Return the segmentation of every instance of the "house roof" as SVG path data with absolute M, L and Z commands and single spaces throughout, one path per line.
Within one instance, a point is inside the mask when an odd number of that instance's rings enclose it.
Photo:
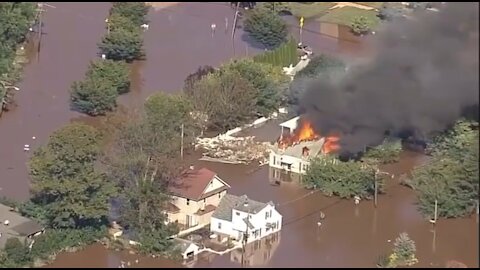
M 200 210 L 200 209 L 194 214 L 198 215 L 203 215 L 207 213 L 209 213 L 215 210 L 217 208 L 213 205 L 209 204 L 207 205 L 206 205 L 204 210 Z
M 295 130 L 298 124 L 298 119 L 299 121 L 300 116 L 298 116 L 296 117 L 291 119 L 280 124 L 281 127 L 289 128 L 291 131 Z
M 230 186 L 217 176 L 216 173 L 205 168 L 202 168 L 198 170 L 189 170 L 183 173 L 183 176 L 171 182 L 168 189 L 173 195 L 197 201 L 204 198 L 221 191 L 228 189 Z M 220 188 L 210 192 L 204 193 L 208 185 L 214 178 L 215 178 L 224 184 L 224 186 Z
M 174 243 L 174 247 L 178 249 L 182 254 L 185 253 L 190 246 L 191 245 L 196 245 L 196 244 L 190 241 L 183 239 L 179 238 L 175 238 L 173 241 Z
M 273 205 L 273 202 L 264 203 L 256 201 L 249 199 L 246 195 L 238 196 L 232 195 L 227 193 L 222 199 L 216 211 L 212 215 L 212 217 L 223 220 L 230 221 L 232 220 L 232 210 L 236 210 L 248 213 L 255 214 L 264 208 L 269 204 Z M 245 205 L 246 201 L 249 204 Z
M 3 235 L 0 238 L 0 249 L 4 247 L 6 240 L 11 237 L 7 236 L 22 238 L 21 237 L 32 235 L 44 229 L 42 226 L 36 222 L 32 220 L 22 216 L 18 213 L 12 210 L 12 208 L 2 204 L 0 204 L 0 233 Z M 8 225 L 3 225 L 6 220 L 10 221 Z
M 321 139 L 314 141 L 307 141 L 301 142 L 295 145 L 288 147 L 285 149 L 280 149 L 277 144 L 271 149 L 273 149 L 275 153 L 283 155 L 290 156 L 298 158 L 302 158 L 303 154 L 303 150 L 305 146 L 306 147 L 308 148 L 310 153 L 310 157 L 314 157 L 318 155 L 321 151 L 324 144 L 325 139 L 321 137 Z

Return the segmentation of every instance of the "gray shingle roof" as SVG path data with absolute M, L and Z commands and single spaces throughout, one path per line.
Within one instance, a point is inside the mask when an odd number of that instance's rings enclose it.
M 182 254 L 187 250 L 190 245 L 196 245 L 196 244 L 190 241 L 184 239 L 178 238 L 177 238 L 173 240 L 174 244 L 174 247 L 178 249 Z
M 285 149 L 284 150 L 279 148 L 277 144 L 276 144 L 272 148 L 273 151 L 278 154 L 290 156 L 300 158 L 302 158 L 303 150 L 304 146 L 308 148 L 310 153 L 309 157 L 315 157 L 321 152 L 325 139 L 323 138 L 320 139 L 315 141 L 307 141 L 291 146 L 290 146 Z
M 12 211 L 11 207 L 5 206 L 7 205 L 0 204 L 0 233 L 3 237 L 0 237 L 0 249 L 3 248 L 8 238 L 15 237 L 21 239 L 25 237 L 36 233 L 43 230 L 43 227 L 36 222 L 32 220 L 22 216 L 19 213 Z M 7 219 L 9 222 L 8 226 L 3 224 Z
M 232 220 L 232 210 L 236 210 L 249 213 L 255 214 L 267 206 L 267 203 L 258 202 L 248 198 L 246 195 L 238 196 L 232 195 L 227 193 L 222 199 L 216 211 L 212 215 L 212 217 L 223 220 L 230 221 Z M 249 203 L 246 206 L 245 203 Z

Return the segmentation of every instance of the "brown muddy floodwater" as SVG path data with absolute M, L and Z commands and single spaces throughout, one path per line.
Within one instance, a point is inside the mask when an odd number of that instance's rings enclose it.
M 230 193 L 238 195 L 247 194 L 250 198 L 261 201 L 273 200 L 283 217 L 283 229 L 268 242 L 262 241 L 247 248 L 248 254 L 245 258 L 246 266 L 255 267 L 374 267 L 379 255 L 391 252 L 394 239 L 402 232 L 407 232 L 416 243 L 419 262 L 416 267 L 444 267 L 447 261 L 452 260 L 460 261 L 471 267 L 478 267 L 478 222 L 475 217 L 463 219 L 441 220 L 437 223 L 435 230 L 418 212 L 415 205 L 416 197 L 412 190 L 399 184 L 398 176 L 409 172 L 414 167 L 425 161 L 425 156 L 411 152 L 403 152 L 400 163 L 384 166 L 384 170 L 394 174 L 395 178 L 388 181 L 387 194 L 379 196 L 378 207 L 375 208 L 372 201 L 363 201 L 357 206 L 350 200 L 326 197 L 317 192 L 311 194 L 294 181 L 284 181 L 278 187 L 271 184 L 268 166 L 261 167 L 240 165 L 230 165 L 200 161 L 196 161 L 198 154 L 188 157 L 196 167 L 206 167 L 217 172 L 219 176 L 231 185 Z M 97 245 L 75 254 L 64 253 L 59 255 L 57 259 L 50 267 L 118 267 L 120 261 L 130 261 L 133 267 L 167 267 L 180 266 L 180 263 L 158 259 L 141 257 L 123 252 L 110 252 Z M 241 267 L 241 252 L 238 250 L 222 256 L 206 253 L 199 254 L 197 260 L 183 265 L 185 267 Z M 324 212 L 326 216 L 319 228 L 318 224 L 320 211 Z M 272 129 L 270 133 L 274 134 L 279 131 Z M 81 260 L 88 257 L 88 262 Z M 138 264 L 133 262 L 138 259 Z
M 256 168 L 251 166 L 229 165 L 195 161 L 195 166 L 205 166 L 215 171 L 232 186 L 231 194 L 246 194 L 253 199 L 263 201 L 274 200 L 284 218 L 284 228 L 269 244 L 263 242 L 251 248 L 247 258 L 249 266 L 284 267 L 374 267 L 378 255 L 390 252 L 394 238 L 405 230 L 417 244 L 419 266 L 427 267 L 444 266 L 447 260 L 461 261 L 471 267 L 478 267 L 478 224 L 474 218 L 438 221 L 435 232 L 416 210 L 414 193 L 410 189 L 398 185 L 397 180 L 392 180 L 386 195 L 380 195 L 378 208 L 374 208 L 372 202 L 364 201 L 357 206 L 350 201 L 324 197 L 318 192 L 302 197 L 308 193 L 296 181 L 284 182 L 279 186 L 270 185 L 268 167 Z M 18 199 L 27 199 L 29 179 L 26 164 L 29 154 L 23 151 L 23 144 L 30 144 L 33 149 L 46 142 L 52 132 L 70 121 L 80 120 L 96 124 L 100 122 L 71 111 L 68 106 L 70 83 L 83 77 L 89 62 L 97 57 L 97 45 L 105 31 L 105 21 L 110 3 L 50 3 L 44 18 L 45 26 L 39 58 L 33 56 L 24 71 L 24 79 L 16 96 L 17 107 L 3 115 L 0 121 L 0 195 Z M 120 98 L 120 103 L 130 110 L 140 110 L 145 98 L 156 91 L 176 92 L 182 87 L 184 78 L 204 64 L 216 66 L 235 56 L 251 55 L 263 50 L 249 45 L 241 29 L 237 30 L 233 44 L 230 29 L 225 30 L 225 18 L 229 18 L 230 28 L 234 12 L 226 3 L 181 3 L 168 5 L 149 14 L 150 27 L 145 33 L 145 45 L 147 60 L 134 63 L 132 72 L 133 86 L 132 92 Z M 100 245 L 93 245 L 80 252 L 60 254 L 51 267 L 117 267 L 121 260 L 133 262 L 138 259 L 137 267 L 169 267 L 181 264 L 163 259 L 140 257 L 123 252 L 108 251 Z M 360 50 L 357 43 L 331 37 L 331 31 L 341 33 L 345 30 L 328 30 L 308 21 L 303 36 L 304 42 L 320 52 L 350 55 Z M 186 266 L 240 267 L 238 251 L 222 256 L 201 254 L 197 261 Z M 422 160 L 421 156 L 405 152 L 401 163 L 384 168 L 398 175 L 408 171 Z M 265 138 L 272 134 L 279 134 L 271 124 L 272 131 L 258 131 L 259 137 Z M 317 226 L 320 210 L 327 215 L 321 227 Z M 211 23 L 217 24 L 215 35 L 211 36 Z M 298 35 L 297 30 L 292 26 L 293 36 Z

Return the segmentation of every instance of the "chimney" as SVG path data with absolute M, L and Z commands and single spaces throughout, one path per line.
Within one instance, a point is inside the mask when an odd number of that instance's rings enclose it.
M 304 157 L 308 157 L 309 155 L 309 148 L 307 147 L 303 147 L 302 152 L 302 156 Z
M 10 220 L 5 220 L 4 223 L 5 226 L 8 226 L 10 222 L 8 221 Z
M 246 207 L 248 207 L 248 200 L 247 198 L 244 202 L 243 206 Z
M 193 165 L 190 165 L 189 169 L 192 170 L 194 170 L 195 169 Z

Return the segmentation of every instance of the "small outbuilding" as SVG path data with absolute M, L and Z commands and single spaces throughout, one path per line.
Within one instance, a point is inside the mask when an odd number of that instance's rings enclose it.
M 175 249 L 179 250 L 181 253 L 182 258 L 186 260 L 194 257 L 199 253 L 200 249 L 198 245 L 193 242 L 183 239 L 179 238 L 175 238 L 177 239 L 174 239 L 174 245 Z

